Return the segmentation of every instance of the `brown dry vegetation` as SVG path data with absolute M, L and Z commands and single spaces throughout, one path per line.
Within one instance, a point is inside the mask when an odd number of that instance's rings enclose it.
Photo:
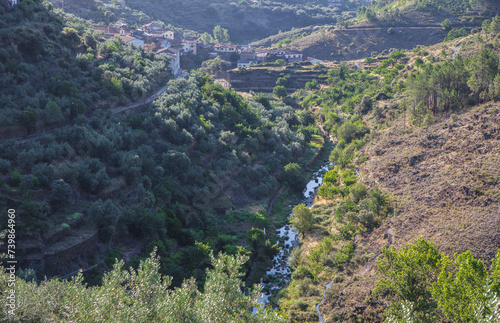
M 331 321 L 341 318 L 345 320 L 362 319 L 368 321 L 382 318 L 380 314 L 388 300 L 372 297 L 371 293 L 379 276 L 376 272 L 376 261 L 383 245 L 393 245 L 397 249 L 418 237 L 422 237 L 433 242 L 439 250 L 449 255 L 469 250 L 488 264 L 500 246 L 500 104 L 491 102 L 472 109 L 457 116 L 445 117 L 436 124 L 425 129 L 406 126 L 401 122 L 387 129 L 374 134 L 362 152 L 368 159 L 359 169 L 364 182 L 367 186 L 380 188 L 392 197 L 396 206 L 396 216 L 390 218 L 379 228 L 357 240 L 356 247 L 359 260 L 357 268 L 347 272 L 344 281 L 331 285 L 332 292 L 327 293 L 327 302 L 323 305 L 322 314 Z

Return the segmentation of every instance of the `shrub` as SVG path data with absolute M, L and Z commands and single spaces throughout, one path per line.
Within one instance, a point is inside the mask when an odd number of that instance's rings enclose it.
M 287 96 L 287 91 L 285 87 L 281 85 L 279 85 L 273 88 L 273 94 L 280 98 L 283 98 Z
M 61 179 L 52 182 L 51 189 L 51 194 L 49 199 L 52 205 L 55 206 L 59 206 L 63 204 L 68 202 L 72 195 L 72 191 L 70 185 L 69 185 Z
M 49 101 L 46 105 L 44 111 L 44 119 L 47 124 L 50 125 L 56 124 L 62 122 L 64 119 L 60 108 L 55 101 Z

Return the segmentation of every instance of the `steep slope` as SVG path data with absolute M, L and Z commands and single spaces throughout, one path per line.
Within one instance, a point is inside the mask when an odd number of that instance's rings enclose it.
M 322 307 L 324 316 L 333 321 L 335 317 L 367 319 L 383 309 L 385 299 L 371 297 L 376 281 L 381 277 L 376 271 L 377 267 L 375 262 L 383 245 L 399 248 L 419 237 L 432 241 L 438 249 L 450 255 L 468 250 L 489 264 L 500 246 L 500 197 L 499 193 L 500 179 L 500 103 L 487 103 L 460 114 L 444 118 L 434 125 L 425 129 L 417 129 L 403 125 L 402 121 L 383 131 L 375 133 L 361 153 L 369 159 L 358 167 L 361 177 L 367 187 L 379 187 L 394 199 L 396 216 L 387 219 L 385 225 L 357 239 L 356 248 L 359 253 L 369 255 L 359 268 L 346 276 L 344 282 L 332 284 Z M 346 311 L 351 314 L 342 316 Z
M 319 310 L 326 321 L 383 321 L 385 309 L 396 296 L 386 288 L 378 295 L 374 294 L 376 282 L 383 276 L 377 272 L 376 261 L 382 258 L 382 246 L 394 247 L 398 250 L 419 237 L 430 241 L 448 256 L 466 251 L 485 262 L 487 269 L 500 247 L 500 189 L 500 158 L 500 104 L 496 103 L 500 93 L 494 79 L 498 77 L 498 45 L 495 35 L 499 17 L 486 24 L 483 33 L 428 47 L 419 47 L 410 52 L 393 51 L 388 59 L 340 64 L 327 73 L 328 85 L 320 90 L 304 94 L 303 104 L 313 106 L 323 124 L 323 128 L 339 141 L 329 158 L 335 164 L 325 176 L 312 209 L 316 228 L 303 237 L 302 244 L 291 256 L 291 265 L 294 269 L 291 284 L 281 294 L 280 304 L 288 310 L 289 317 L 301 321 L 317 320 L 316 305 L 320 303 L 325 286 L 329 284 Z M 395 300 L 401 303 L 401 296 Z M 438 316 L 444 319 L 442 312 Z
M 469 32 L 474 28 L 479 27 L 484 19 L 500 11 L 500 4 L 493 1 L 485 1 L 483 5 L 476 5 L 474 10 L 452 10 L 453 6 L 444 1 L 424 2 L 427 6 L 423 8 L 416 5 L 409 5 L 414 2 L 398 2 L 391 5 L 381 6 L 379 2 L 374 2 L 367 8 L 362 6 L 357 12 L 358 18 L 352 23 L 338 25 L 337 28 L 315 32 L 285 46 L 289 48 L 303 51 L 305 55 L 327 60 L 344 60 L 357 59 L 383 52 L 392 48 L 401 49 L 411 49 L 418 45 L 431 45 L 442 41 L 449 31 L 442 28 L 441 23 L 446 19 L 450 20 L 454 29 L 464 28 Z
M 92 30 L 88 21 L 68 15 L 46 3 L 25 1 L 11 10 L 1 1 L 0 50 L 2 77 L 0 116 L 2 135 L 0 145 L 0 231 L 7 226 L 7 210 L 14 208 L 19 216 L 16 223 L 19 269 L 35 269 L 38 278 L 55 276 L 68 277 L 83 269 L 88 283 L 97 284 L 118 256 L 134 267 L 156 247 L 162 258 L 162 273 L 174 276 L 173 285 L 180 286 L 184 278 L 195 276 L 200 285 L 204 282 L 211 252 L 242 253 L 251 255 L 248 269 L 265 267 L 277 250 L 273 224 L 265 210 L 270 197 L 291 180 L 302 184 L 304 166 L 315 156 L 322 144 L 309 112 L 260 95 L 245 100 L 233 90 L 225 89 L 207 76 L 193 72 L 189 78 L 172 80 L 165 86 L 168 78 L 167 59 L 160 59 L 138 47 L 125 45 L 117 38 L 103 39 Z M 148 101 L 136 109 L 125 111 L 114 107 L 144 98 L 160 89 L 167 90 L 152 103 Z M 289 164 L 296 176 L 288 176 L 284 167 Z M 33 137 L 20 139 L 29 132 Z
M 324 5 L 315 6 L 283 1 L 244 1 L 234 2 L 226 0 L 206 1 L 193 0 L 191 1 L 171 0 L 151 1 L 120 1 L 122 2 L 88 0 L 84 1 L 66 0 L 64 9 L 79 16 L 99 22 L 111 23 L 120 20 L 133 24 L 141 25 L 151 20 L 162 21 L 171 28 L 180 28 L 186 35 L 191 34 L 187 29 L 198 33 L 211 32 L 216 24 L 228 29 L 232 42 L 243 43 L 262 38 L 279 32 L 313 25 L 333 24 L 345 14 L 352 18 L 358 5 L 365 3 L 365 1 L 348 2 L 340 8 L 335 8 Z M 52 1 L 55 5 L 60 6 L 61 1 Z

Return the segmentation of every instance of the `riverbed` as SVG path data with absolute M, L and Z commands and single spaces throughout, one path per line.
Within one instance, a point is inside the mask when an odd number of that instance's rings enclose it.
M 263 306 L 269 302 L 269 298 L 272 294 L 285 287 L 290 283 L 292 272 L 288 263 L 288 259 L 291 251 L 299 244 L 299 234 L 293 227 L 287 224 L 276 230 L 279 240 L 284 240 L 284 244 L 278 254 L 273 259 L 273 266 L 267 270 L 262 283 L 263 290 L 262 295 L 257 301 Z M 324 174 L 329 168 L 330 163 L 327 163 L 315 172 L 303 191 L 303 199 L 302 203 L 309 207 L 312 206 L 317 188 L 322 184 Z M 290 212 L 288 219 L 292 214 Z

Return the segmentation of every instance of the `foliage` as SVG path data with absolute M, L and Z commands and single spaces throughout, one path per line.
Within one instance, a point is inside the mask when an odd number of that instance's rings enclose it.
M 38 110 L 29 106 L 23 109 L 22 114 L 22 123 L 24 126 L 28 131 L 28 133 L 32 133 L 36 128 L 36 125 L 39 118 L 39 114 Z
M 215 58 L 210 60 L 203 61 L 202 66 L 199 70 L 203 73 L 209 74 L 212 75 L 216 75 L 227 70 L 230 66 L 230 64 L 225 61 L 219 56 Z
M 283 98 L 287 96 L 287 91 L 285 87 L 286 86 L 280 85 L 273 87 L 273 94 L 277 96 L 279 98 Z
M 494 261 L 490 275 L 481 260 L 475 259 L 469 251 L 459 254 L 455 254 L 453 264 L 448 257 L 441 253 L 429 242 L 419 237 L 414 243 L 409 244 L 398 251 L 393 248 L 383 248 L 384 258 L 377 261 L 378 269 L 385 277 L 377 282 L 376 294 L 388 290 L 394 293 L 396 298 L 387 311 L 391 322 L 402 322 L 409 318 L 416 322 L 432 322 L 445 318 L 452 321 L 469 322 L 484 322 L 493 312 L 498 311 L 498 305 L 495 305 L 494 298 L 499 296 L 496 290 L 498 283 L 497 268 Z M 495 258 L 499 259 L 500 249 Z
M 51 186 L 51 194 L 50 198 L 49 198 L 52 205 L 59 206 L 69 201 L 72 195 L 72 191 L 70 186 L 61 179 L 53 181 L 53 182 Z
M 467 36 L 467 33 L 465 29 L 463 28 L 459 29 L 451 29 L 448 34 L 445 38 L 444 41 L 450 41 L 455 39 L 458 38 Z
M 299 191 L 303 189 L 303 186 L 305 182 L 305 174 L 304 174 L 301 166 L 296 163 L 292 162 L 284 166 L 284 171 L 282 175 L 282 178 L 283 182 L 287 183 L 292 189 L 299 190 Z
M 442 28 L 446 31 L 450 31 L 452 29 L 452 25 L 451 21 L 447 18 L 441 23 Z
M 102 286 L 86 287 L 81 273 L 69 281 L 62 281 L 58 279 L 46 280 L 39 285 L 35 282 L 26 282 L 16 277 L 16 296 L 23 300 L 16 309 L 16 320 L 31 321 L 41 320 L 98 322 L 131 320 L 137 322 L 143 321 L 190 322 L 229 322 L 237 320 L 244 322 L 283 322 L 284 320 L 278 313 L 260 308 L 256 301 L 259 296 L 259 287 L 254 288 L 248 296 L 242 290 L 243 284 L 240 268 L 249 258 L 240 255 L 230 256 L 222 254 L 217 257 L 210 256 L 213 269 L 207 270 L 207 280 L 203 291 L 198 290 L 194 279 L 186 280 L 180 288 L 170 289 L 172 278 L 159 273 L 160 260 L 152 253 L 150 257 L 141 262 L 137 270 L 123 270 L 124 261 L 117 262 L 111 271 L 105 275 Z M 0 288 L 4 291 L 7 287 L 9 276 L 1 266 L 0 275 Z M 5 309 L 7 299 L 2 297 L 0 303 Z M 255 316 L 249 309 L 258 308 Z M 4 311 L 1 315 L 6 318 Z M 53 301 L 48 301 L 49 296 Z
M 218 25 L 214 27 L 213 32 L 214 40 L 218 43 L 229 43 L 230 41 L 230 37 L 227 29 L 223 28 L 222 29 L 220 25 Z
M 314 219 L 312 213 L 308 207 L 303 204 L 298 204 L 293 208 L 292 213 L 293 213 L 290 219 L 290 223 L 304 236 L 311 231 L 314 227 L 315 220 Z
M 46 123 L 50 125 L 59 123 L 59 122 L 63 121 L 64 118 L 61 112 L 61 110 L 57 103 L 53 101 L 51 101 L 46 104 L 44 111 L 44 119 Z

